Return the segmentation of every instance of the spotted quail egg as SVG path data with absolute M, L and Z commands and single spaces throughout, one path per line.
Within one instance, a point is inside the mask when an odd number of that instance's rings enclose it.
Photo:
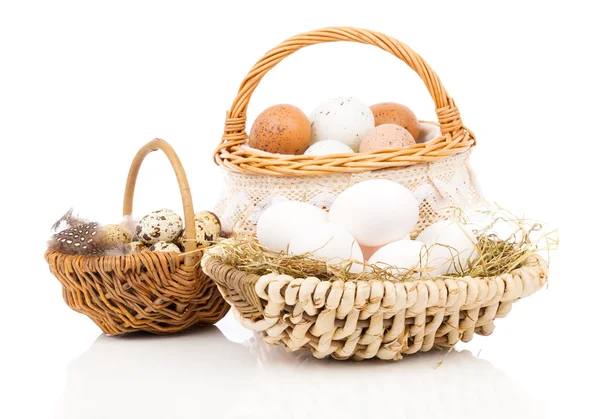
M 179 248 L 176 244 L 167 242 L 165 241 L 160 241 L 156 243 L 149 247 L 149 250 L 155 252 L 172 252 L 179 253 L 181 252 Z
M 220 221 L 216 215 L 208 211 L 203 211 L 195 214 L 196 244 L 197 248 L 203 248 L 209 246 L 215 242 L 216 242 L 221 232 L 221 226 Z
M 162 209 L 153 212 L 147 215 L 140 220 L 136 227 L 135 234 L 140 242 L 147 244 L 154 244 L 162 241 L 171 242 L 181 235 L 183 228 L 183 223 L 181 217 L 173 211 L 166 209 Z
M 115 224 L 110 224 L 102 227 L 102 231 L 104 235 L 104 240 L 107 245 L 114 245 L 127 244 L 131 242 L 132 238 L 131 233 L 123 227 L 119 225 Z
M 148 247 L 142 243 L 138 241 L 134 242 L 132 242 L 127 244 L 127 248 L 128 246 L 130 254 L 140 253 L 140 252 L 148 249 Z
M 219 231 L 221 223 L 217 215 L 212 212 L 208 211 L 200 211 L 195 213 L 195 219 L 198 220 L 202 220 L 213 223 L 219 225 Z

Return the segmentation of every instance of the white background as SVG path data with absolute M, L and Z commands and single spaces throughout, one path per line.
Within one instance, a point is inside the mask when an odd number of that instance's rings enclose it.
M 591 417 L 597 415 L 598 333 L 598 179 L 598 25 L 592 2 L 370 1 L 229 1 L 224 2 L 142 1 L 2 2 L 0 9 L 0 135 L 1 141 L 0 342 L 0 417 L 136 418 L 355 417 Z M 489 199 L 560 228 L 561 249 L 552 255 L 549 288 L 515 305 L 508 318 L 499 320 L 494 335 L 461 345 L 436 369 L 446 353 L 435 352 L 394 363 L 318 361 L 262 344 L 229 316 L 213 328 L 196 330 L 176 337 L 104 337 L 89 319 L 70 310 L 62 301 L 60 283 L 50 275 L 42 257 L 51 224 L 72 205 L 84 216 L 104 222 L 119 221 L 123 188 L 130 161 L 139 147 L 156 136 L 166 139 L 178 150 L 190 178 L 196 209 L 212 209 L 220 191 L 220 173 L 210 157 L 220 138 L 225 114 L 244 75 L 262 54 L 290 35 L 330 25 L 350 25 L 378 30 L 400 39 L 421 54 L 437 72 L 459 107 L 466 125 L 477 134 L 478 143 L 471 160 Z M 250 105 L 249 121 L 268 105 L 285 102 L 296 104 L 308 112 L 320 101 L 336 95 L 353 95 L 368 103 L 396 101 L 409 105 L 422 120 L 435 119 L 434 107 L 420 79 L 401 62 L 374 47 L 339 43 L 308 48 L 285 60 L 264 79 Z M 135 208 L 138 214 L 161 207 L 181 208 L 177 188 L 166 159 L 156 153 L 143 165 Z

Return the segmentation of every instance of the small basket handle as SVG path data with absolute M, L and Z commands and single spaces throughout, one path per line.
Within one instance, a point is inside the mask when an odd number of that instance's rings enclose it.
M 163 140 L 157 138 L 144 145 L 137 153 L 134 158 L 131 165 L 128 176 L 124 195 L 123 210 L 123 215 L 127 216 L 132 214 L 132 207 L 137 178 L 142 163 L 147 155 L 155 151 L 159 150 L 163 151 L 171 163 L 177 179 L 182 199 L 184 215 L 184 249 L 186 254 L 184 260 L 184 264 L 191 267 L 197 263 L 198 253 L 193 251 L 197 249 L 194 244 L 196 240 L 195 223 L 195 218 L 192 197 L 187 177 L 184 169 L 178 156 L 170 144 Z
M 435 104 L 438 119 L 442 135 L 450 134 L 451 141 L 464 133 L 464 127 L 458 109 L 446 91 L 437 75 L 421 57 L 411 49 L 399 41 L 384 34 L 368 30 L 349 27 L 330 27 L 294 36 L 285 41 L 265 54 L 254 66 L 243 81 L 230 110 L 228 110 L 222 142 L 214 154 L 217 159 L 221 149 L 245 143 L 246 137 L 246 114 L 250 98 L 264 76 L 282 60 L 296 51 L 308 46 L 323 43 L 346 41 L 372 45 L 390 53 L 405 62 L 424 82 Z

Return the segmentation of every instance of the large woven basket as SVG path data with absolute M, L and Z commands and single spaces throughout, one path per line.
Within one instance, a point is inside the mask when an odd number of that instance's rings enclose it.
M 176 332 L 196 324 L 214 324 L 227 313 L 229 307 L 218 291 L 214 283 L 203 273 L 200 263 L 202 252 L 195 247 L 196 236 L 193 204 L 187 177 L 179 159 L 172 147 L 165 140 L 155 139 L 140 149 L 132 162 L 126 185 L 123 208 L 123 215 L 130 215 L 138 172 L 145 157 L 153 151 L 160 150 L 166 154 L 175 172 L 182 197 L 185 227 L 184 236 L 185 254 L 154 252 L 146 251 L 125 256 L 77 256 L 47 251 L 45 257 L 51 271 L 62 284 L 64 301 L 74 310 L 88 316 L 107 334 L 113 335 L 137 331 L 145 331 L 155 333 L 167 333 Z
M 538 291 L 547 281 L 547 263 L 535 254 L 521 268 L 496 277 L 401 281 L 331 281 L 314 278 L 294 278 L 288 275 L 271 274 L 262 276 L 246 273 L 228 265 L 223 264 L 208 256 L 203 259 L 204 270 L 217 284 L 225 298 L 232 306 L 233 313 L 244 327 L 261 333 L 265 341 L 272 344 L 282 344 L 288 351 L 309 348 L 315 357 L 322 358 L 330 355 L 334 358 L 360 360 L 374 358 L 397 360 L 405 354 L 429 351 L 435 346 L 452 347 L 460 340 L 468 342 L 474 334 L 489 335 L 494 331 L 494 319 L 505 317 L 515 302 Z
M 457 107 L 442 85 L 437 75 L 420 56 L 400 42 L 383 34 L 362 29 L 333 27 L 311 32 L 292 37 L 270 51 L 255 64 L 241 84 L 238 94 L 227 114 L 223 138 L 215 153 L 215 161 L 225 169 L 225 191 L 215 209 L 227 233 L 253 233 L 259 216 L 272 203 L 282 199 L 305 200 L 327 209 L 336 196 L 351 185 L 365 180 L 381 178 L 395 181 L 410 189 L 420 201 L 420 216 L 419 229 L 450 215 L 453 207 L 467 208 L 478 206 L 483 201 L 476 187 L 468 161 L 470 148 L 476 143 L 473 134 L 464 126 Z M 441 135 L 437 138 L 405 148 L 368 153 L 342 154 L 325 156 L 283 155 L 266 153 L 246 147 L 246 113 L 250 98 L 265 74 L 286 57 L 298 50 L 311 45 L 338 41 L 348 41 L 373 45 L 401 59 L 420 76 L 434 101 Z
M 324 207 L 348 186 L 365 180 L 379 178 L 396 181 L 409 188 L 419 200 L 421 196 L 419 230 L 440 219 L 448 217 L 452 207 L 470 209 L 484 203 L 474 184 L 468 162 L 469 150 L 475 143 L 472 133 L 464 126 L 457 108 L 435 73 L 420 56 L 399 41 L 379 33 L 356 28 L 327 28 L 292 37 L 267 53 L 251 70 L 243 82 L 227 118 L 223 139 L 215 154 L 215 161 L 225 169 L 226 192 L 216 209 L 232 233 L 254 232 L 255 223 L 263 208 L 280 199 L 305 200 Z M 547 263 L 539 256 L 531 256 L 522 267 L 499 276 L 486 278 L 462 278 L 401 281 L 360 281 L 322 280 L 312 277 L 295 278 L 275 273 L 262 276 L 245 273 L 208 255 L 203 258 L 204 271 L 214 280 L 240 322 L 248 328 L 260 332 L 268 343 L 278 343 L 292 351 L 308 347 L 316 357 L 331 356 L 338 359 L 400 359 L 402 355 L 429 350 L 436 346 L 451 347 L 460 340 L 469 341 L 475 333 L 488 336 L 494 329 L 494 319 L 506 316 L 514 302 L 540 289 L 547 281 Z M 377 46 L 402 60 L 420 76 L 434 101 L 441 135 L 433 140 L 397 150 L 316 157 L 308 156 L 283 156 L 259 152 L 246 147 L 246 111 L 250 97 L 264 75 L 285 57 L 306 46 L 334 41 L 350 41 Z

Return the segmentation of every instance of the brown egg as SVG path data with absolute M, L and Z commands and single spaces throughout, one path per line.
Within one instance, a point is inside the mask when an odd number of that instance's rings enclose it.
M 268 108 L 257 117 L 251 129 L 248 142 L 250 147 L 273 153 L 299 155 L 304 153 L 309 146 L 311 135 L 311 126 L 308 118 L 300 109 L 292 105 L 284 104 L 280 104 Z
M 389 102 L 382 103 L 376 104 L 370 107 L 373 113 L 375 121 L 375 126 L 386 124 L 395 124 L 404 127 L 410 133 L 413 138 L 418 138 L 419 134 L 419 123 L 414 113 L 407 107 L 401 104 Z
M 384 124 L 376 127 L 368 134 L 362 138 L 359 152 L 364 153 L 380 150 L 391 149 L 396 149 L 410 146 L 415 144 L 415 140 L 407 130 L 400 126 L 392 124 Z

